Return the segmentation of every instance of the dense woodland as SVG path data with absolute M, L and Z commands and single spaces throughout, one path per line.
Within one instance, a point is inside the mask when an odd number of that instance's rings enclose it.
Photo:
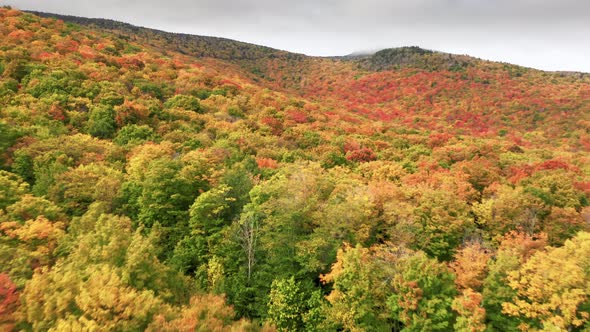
M 221 39 L 170 34 L 103 21 L 70 23 L 9 8 L 0 8 L 0 330 L 19 331 L 590 331 L 590 77 L 578 73 L 553 73 L 412 48 L 394 49 L 359 58 L 314 58 Z

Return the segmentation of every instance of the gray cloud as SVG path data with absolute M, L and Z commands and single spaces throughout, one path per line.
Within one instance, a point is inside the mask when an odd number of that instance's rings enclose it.
M 585 0 L 332 0 L 301 0 L 297 1 L 275 0 L 125 0 L 79 1 L 65 0 L 40 1 L 36 0 L 13 0 L 8 3 L 19 8 L 90 17 L 108 18 L 169 31 L 221 36 L 311 55 L 340 55 L 360 50 L 410 45 L 415 45 L 448 52 L 467 54 L 487 59 L 514 63 L 540 69 L 590 71 L 590 2 Z

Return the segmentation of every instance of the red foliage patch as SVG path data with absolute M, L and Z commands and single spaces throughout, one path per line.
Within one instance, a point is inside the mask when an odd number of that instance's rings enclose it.
M 357 150 L 349 151 L 346 155 L 346 159 L 350 161 L 362 162 L 366 162 L 376 160 L 377 158 L 376 154 L 369 148 L 364 147 Z
M 79 43 L 71 39 L 64 39 L 62 40 L 57 42 L 55 46 L 56 50 L 61 54 L 71 53 L 77 51 L 79 46 Z
M 22 30 L 18 29 L 20 30 L 15 30 L 9 33 L 7 37 L 11 40 L 14 41 L 26 41 L 30 40 L 33 36 L 33 32 L 29 31 Z
M 0 276 L 0 328 L 4 328 L 9 331 L 14 328 L 14 314 L 18 308 L 19 296 L 16 286 L 10 279 L 10 277 L 5 273 L 1 273 Z
M 296 110 L 290 110 L 292 111 L 288 111 L 288 118 L 293 121 L 297 123 L 307 123 L 309 120 L 307 114 L 306 114 L 303 112 Z
M 448 133 L 434 133 L 429 136 L 428 146 L 431 148 L 438 147 L 445 145 L 445 144 L 454 136 Z
M 50 108 L 49 114 L 54 120 L 63 121 L 66 119 L 65 115 L 62 109 L 57 105 L 52 105 L 51 110 Z
M 96 55 L 96 52 L 90 47 L 86 45 L 84 45 L 80 47 L 78 51 L 85 59 L 94 59 Z
M 554 160 L 548 160 L 542 163 L 535 167 L 535 171 L 548 170 L 562 169 L 567 170 L 578 171 L 580 170 L 576 167 L 565 162 L 561 160 L 557 160 L 553 159 Z
M 115 108 L 116 112 L 115 120 L 117 123 L 117 125 L 121 127 L 128 124 L 134 124 L 141 123 L 146 120 L 149 116 L 149 110 L 143 105 L 137 103 L 131 102 L 126 100 L 123 104 Z
M 117 59 L 116 58 L 116 62 L 123 67 L 133 69 L 140 70 L 144 68 L 145 68 L 145 63 L 139 59 L 134 57 L 122 57 Z
M 276 169 L 278 166 L 278 164 L 274 159 L 261 157 L 257 157 L 256 160 L 256 162 L 258 166 L 258 168 L 263 169 Z
M 518 183 L 523 179 L 530 176 L 533 172 L 533 167 L 529 165 L 523 165 L 519 166 L 512 166 L 510 169 L 510 174 L 509 181 L 514 184 Z
M 47 52 L 39 52 L 41 53 L 32 56 L 33 59 L 35 59 L 43 61 L 53 59 L 59 56 L 57 55 L 59 54 Z
M 574 182 L 573 184 L 576 189 L 581 191 L 585 193 L 586 194 L 590 194 L 590 181 L 586 182 Z
M 283 123 L 278 119 L 273 117 L 265 117 L 261 120 L 264 125 L 270 126 L 272 134 L 278 136 L 282 134 L 284 129 L 283 127 Z
M 356 141 L 351 139 L 347 139 L 343 146 L 344 153 L 346 153 L 358 150 L 361 148 L 361 144 Z

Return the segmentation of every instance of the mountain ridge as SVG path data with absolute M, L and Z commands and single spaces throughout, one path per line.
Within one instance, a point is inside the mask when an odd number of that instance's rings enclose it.
M 218 36 L 208 36 L 193 34 L 172 32 L 148 27 L 138 26 L 125 22 L 104 18 L 91 18 L 78 16 L 26 10 L 27 12 L 44 17 L 49 17 L 63 20 L 65 22 L 80 24 L 86 26 L 92 26 L 111 31 L 115 30 L 133 35 L 145 34 L 150 32 L 162 35 L 167 39 L 175 38 L 180 39 L 177 44 L 188 43 L 195 43 L 200 44 L 195 48 L 210 49 L 213 43 L 217 43 L 217 49 L 222 43 L 232 44 L 245 52 L 234 52 L 229 55 L 212 54 L 205 52 L 191 52 L 181 47 L 174 49 L 184 54 L 190 54 L 196 56 L 209 56 L 229 60 L 237 60 L 244 59 L 248 60 L 279 56 L 284 56 L 296 58 L 321 58 L 351 60 L 356 61 L 361 60 L 363 67 L 381 70 L 390 69 L 410 64 L 408 61 L 397 62 L 384 66 L 373 58 L 392 51 L 403 51 L 420 49 L 439 57 L 449 57 L 452 61 L 445 67 L 461 66 L 470 61 L 480 61 L 497 63 L 537 70 L 549 73 L 585 76 L 590 73 L 575 71 L 550 71 L 508 63 L 503 61 L 496 61 L 483 59 L 464 54 L 458 54 L 437 50 L 424 49 L 418 46 L 406 46 L 390 47 L 366 51 L 353 52 L 346 55 L 312 56 L 248 42 L 240 41 Z M 422 61 L 418 66 L 429 66 Z
M 171 32 L 147 27 L 137 26 L 129 23 L 103 18 L 91 18 L 34 11 L 25 11 L 39 16 L 58 19 L 68 22 L 111 31 L 115 31 L 132 35 L 141 36 L 150 33 L 161 36 L 165 39 L 179 38 L 178 44 L 187 43 L 195 43 L 199 44 L 197 48 L 204 49 L 200 54 L 193 54 L 197 56 L 209 56 L 224 59 L 230 59 L 230 57 L 223 56 L 220 54 L 209 54 L 205 51 L 212 49 L 209 46 L 215 43 L 217 48 L 226 44 L 230 44 L 239 49 L 246 50 L 244 54 L 235 53 L 230 55 L 239 59 L 249 59 L 268 56 L 276 56 L 288 54 L 292 56 L 305 56 L 305 55 L 277 49 L 269 47 L 222 37 L 210 36 L 205 36 L 193 34 Z M 185 52 L 180 45 L 176 45 L 180 47 L 175 51 Z

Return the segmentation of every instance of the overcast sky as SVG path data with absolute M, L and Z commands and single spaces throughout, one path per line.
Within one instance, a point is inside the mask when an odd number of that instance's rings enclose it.
M 295 1 L 277 0 L 104 0 L 0 0 L 17 8 L 80 16 L 107 18 L 167 31 L 224 37 L 310 55 L 344 55 L 356 51 L 415 45 L 430 49 L 475 56 L 486 59 L 507 62 L 547 70 L 566 70 L 590 72 L 590 0 L 299 0 Z

